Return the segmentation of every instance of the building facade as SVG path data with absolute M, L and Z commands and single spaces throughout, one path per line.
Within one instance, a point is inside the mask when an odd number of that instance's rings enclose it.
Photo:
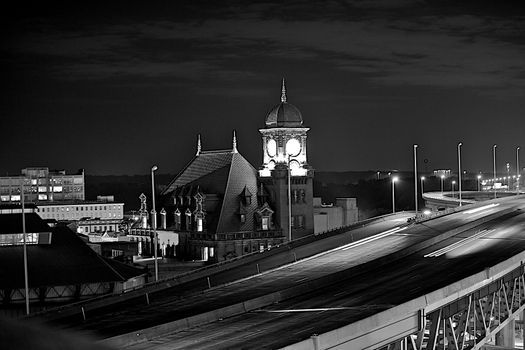
M 232 149 L 225 150 L 203 151 L 199 136 L 197 142 L 197 151 L 194 158 L 171 182 L 161 193 L 161 226 L 177 233 L 179 238 L 176 255 L 191 260 L 219 261 L 269 249 L 273 246 L 314 233 L 313 200 L 313 170 L 307 162 L 307 133 L 309 129 L 303 125 L 301 112 L 287 101 L 286 88 L 283 79 L 280 103 L 272 108 L 265 119 L 265 128 L 261 129 L 263 152 L 262 166 L 257 170 L 238 152 L 236 137 L 234 131 Z M 145 210 L 141 220 L 148 220 Z
M 23 189 L 25 202 L 41 203 L 42 202 L 82 200 L 85 200 L 84 175 L 84 171 L 82 170 L 75 174 L 66 174 L 65 170 L 51 171 L 46 167 L 38 168 L 22 168 L 21 175 L 0 177 L 0 202 L 4 204 L 16 203 L 20 203 L 21 199 L 22 185 Z
M 315 197 L 313 207 L 314 215 L 314 224 L 315 222 L 314 233 L 316 234 L 350 225 L 358 221 L 358 210 L 356 198 L 336 198 L 336 203 L 327 204 L 323 204 L 321 198 Z
M 37 213 L 44 219 L 54 219 L 58 221 L 73 221 L 85 219 L 112 220 L 122 220 L 124 217 L 124 203 L 93 201 L 75 201 L 73 202 L 41 202 L 37 203 Z
M 259 130 L 262 136 L 263 156 L 263 163 L 259 171 L 259 180 L 268 190 L 271 202 L 274 203 L 276 224 L 280 226 L 288 240 L 300 238 L 314 233 L 313 204 L 313 183 L 314 171 L 307 161 L 307 133 L 310 129 L 303 126 L 302 115 L 298 108 L 287 102 L 286 87 L 283 78 L 281 92 L 281 102 L 272 108 L 266 118 L 266 128 Z

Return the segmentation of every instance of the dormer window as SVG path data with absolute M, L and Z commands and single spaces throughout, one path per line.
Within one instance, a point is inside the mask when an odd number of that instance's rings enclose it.
M 244 205 L 248 206 L 251 205 L 252 194 L 247 187 L 246 185 L 240 195 L 242 201 Z

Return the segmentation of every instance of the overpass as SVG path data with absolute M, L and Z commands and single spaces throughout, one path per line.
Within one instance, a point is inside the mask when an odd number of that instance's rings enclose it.
M 458 191 L 451 192 L 447 191 L 443 192 L 427 192 L 422 194 L 423 199 L 426 207 L 434 211 L 443 210 L 456 207 L 460 205 L 459 195 Z M 462 195 L 461 204 L 464 205 L 471 204 L 482 201 L 490 200 L 495 198 L 495 193 L 492 191 L 462 191 Z M 496 194 L 496 198 L 506 197 L 516 195 L 516 192 L 502 191 L 498 191 Z
M 110 312 L 90 313 L 84 322 L 70 318 L 54 322 L 72 329 L 90 330 L 103 339 L 103 343 L 132 349 L 197 348 L 374 349 L 385 347 L 395 349 L 434 349 L 438 347 L 447 349 L 480 348 L 495 334 L 502 334 L 522 310 L 525 299 L 522 262 L 525 257 L 525 241 L 523 237 L 525 221 L 525 196 L 516 196 L 458 208 L 442 216 L 408 225 L 404 216 L 348 231 L 311 244 L 324 246 L 323 251 L 280 267 L 262 271 L 254 276 L 211 288 L 205 292 L 187 293 L 173 290 L 167 295 Z M 360 233 L 360 239 L 351 239 Z

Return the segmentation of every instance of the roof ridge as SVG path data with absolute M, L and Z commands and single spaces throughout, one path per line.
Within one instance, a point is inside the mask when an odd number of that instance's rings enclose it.
M 225 149 L 223 150 L 215 150 L 201 151 L 200 155 L 206 154 L 210 154 L 229 153 L 233 153 L 233 149 Z
M 223 216 L 226 203 L 226 197 L 228 193 L 228 190 L 230 186 L 230 181 L 232 173 L 234 157 L 237 155 L 241 155 L 238 153 L 232 153 L 232 159 L 230 163 L 229 171 L 228 172 L 228 177 L 226 182 L 226 186 L 224 192 L 224 197 L 222 203 L 216 230 L 218 232 L 219 228 L 221 228 L 222 221 L 224 220 Z

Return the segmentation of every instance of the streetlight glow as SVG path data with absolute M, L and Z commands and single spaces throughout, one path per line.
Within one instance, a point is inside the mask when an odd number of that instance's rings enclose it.
M 445 176 L 443 175 L 441 175 L 441 193 L 443 193 L 443 189 L 444 181 Z
M 395 213 L 395 182 L 399 181 L 397 176 L 394 176 L 392 179 L 392 213 Z
M 421 176 L 420 181 L 421 179 L 421 191 L 422 195 L 424 193 L 424 189 L 423 185 L 425 178 L 425 176 Z

